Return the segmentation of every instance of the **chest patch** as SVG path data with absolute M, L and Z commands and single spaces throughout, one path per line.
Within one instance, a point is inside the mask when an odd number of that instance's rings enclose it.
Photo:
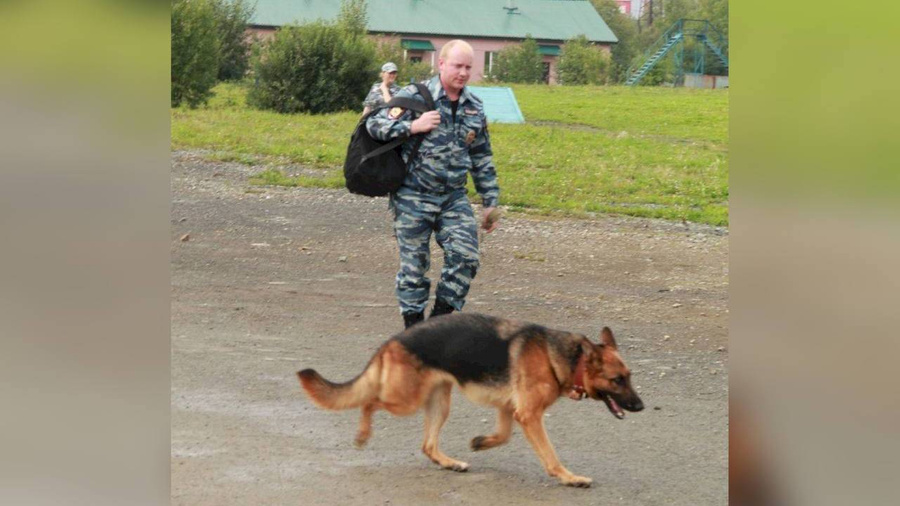
M 475 109 L 471 109 L 465 108 L 464 110 L 464 114 L 471 116 L 477 115 L 478 111 Z

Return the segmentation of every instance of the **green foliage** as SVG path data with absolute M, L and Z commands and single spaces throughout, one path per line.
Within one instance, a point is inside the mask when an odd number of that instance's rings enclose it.
M 211 95 L 211 89 L 215 84 L 219 68 L 220 42 L 218 37 L 215 5 L 213 0 L 173 0 L 171 16 L 171 105 L 174 107 L 184 103 L 193 108 L 207 101 Z
M 638 44 L 637 21 L 629 15 L 621 13 L 615 0 L 591 0 L 595 8 L 618 39 L 618 43 L 613 45 L 611 51 L 611 63 L 608 72 L 610 83 L 623 83 L 627 78 L 626 72 L 635 56 L 642 51 Z
M 517 210 L 535 213 L 563 213 L 577 216 L 597 212 L 693 221 L 719 225 L 728 224 L 728 91 L 656 87 L 512 85 L 528 125 L 490 124 L 492 143 L 503 195 L 502 203 Z M 358 113 L 349 111 L 325 115 L 286 115 L 248 108 L 240 96 L 246 92 L 242 85 L 223 83 L 216 87 L 216 96 L 205 109 L 172 109 L 172 149 L 203 149 L 209 158 L 271 168 L 252 181 L 262 184 L 295 185 L 338 188 L 343 186 L 341 169 L 349 134 L 358 120 Z
M 338 25 L 352 36 L 362 36 L 366 34 L 366 29 L 368 21 L 367 9 L 365 0 L 342 0 L 338 20 Z
M 497 81 L 507 83 L 539 83 L 543 81 L 543 64 L 537 42 L 529 34 L 521 44 L 512 44 L 499 51 L 494 61 L 492 78 Z
M 380 68 L 386 61 L 394 62 L 398 67 L 398 74 L 396 82 L 401 87 L 410 82 L 419 82 L 428 79 L 433 75 L 433 71 L 430 62 L 412 62 L 404 59 L 403 49 L 400 44 L 399 40 L 388 40 L 380 42 L 376 50 L 376 68 L 380 73 Z
M 565 85 L 606 84 L 607 79 L 607 73 L 609 66 L 609 57 L 604 50 L 591 44 L 584 35 L 580 35 L 568 41 L 563 45 L 556 70 L 559 83 Z
M 318 114 L 358 108 L 376 77 L 374 44 L 366 37 L 356 10 L 349 8 L 361 2 L 345 0 L 344 6 L 353 18 L 340 18 L 337 23 L 316 22 L 300 26 L 286 26 L 277 31 L 272 40 L 253 56 L 253 67 L 256 81 L 248 96 L 248 103 L 260 109 L 269 109 L 283 113 L 308 112 Z
M 249 4 L 249 0 L 216 0 L 214 4 L 215 8 L 221 51 L 218 75 L 218 80 L 235 80 L 243 78 L 249 68 L 250 42 L 246 34 L 247 24 L 255 8 Z

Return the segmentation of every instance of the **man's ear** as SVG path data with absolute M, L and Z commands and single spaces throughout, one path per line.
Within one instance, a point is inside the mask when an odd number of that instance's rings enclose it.
M 608 346 L 612 349 L 617 350 L 617 345 L 612 332 L 608 327 L 604 327 L 601 332 L 600 340 L 602 345 Z

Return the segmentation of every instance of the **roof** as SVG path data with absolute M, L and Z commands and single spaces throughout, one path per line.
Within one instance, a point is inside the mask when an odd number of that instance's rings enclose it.
M 368 0 L 369 32 L 398 34 L 523 39 L 528 35 L 539 40 L 565 41 L 579 35 L 585 35 L 590 42 L 614 43 L 619 41 L 588 0 Z M 340 9 L 341 0 L 256 0 L 256 9 L 249 23 L 256 26 L 281 26 L 294 23 L 303 23 L 319 20 L 334 20 Z M 511 3 L 515 10 L 507 9 Z

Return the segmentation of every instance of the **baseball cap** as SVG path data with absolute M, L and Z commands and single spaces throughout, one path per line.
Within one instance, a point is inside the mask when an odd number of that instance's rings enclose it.
M 381 71 L 384 72 L 396 72 L 398 71 L 398 67 L 392 62 L 387 62 L 381 67 Z

